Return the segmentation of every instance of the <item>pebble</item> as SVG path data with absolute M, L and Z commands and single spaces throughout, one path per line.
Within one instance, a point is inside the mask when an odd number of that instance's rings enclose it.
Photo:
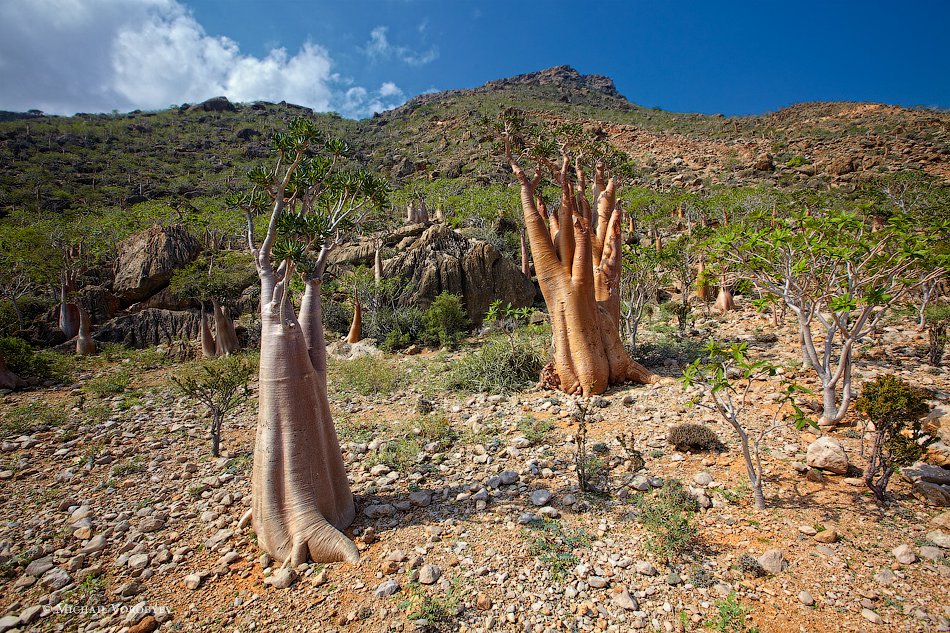
M 552 497 L 552 493 L 545 489 L 539 489 L 531 492 L 530 497 L 531 502 L 536 506 L 546 506 Z
M 867 620 L 872 623 L 879 625 L 885 624 L 882 619 L 876 612 L 864 607 L 861 611 L 861 615 Z
M 276 571 L 270 576 L 264 579 L 264 583 L 272 586 L 278 589 L 285 589 L 291 586 L 296 579 L 296 573 L 293 569 L 287 568 L 281 568 Z
M 429 585 L 433 584 L 438 581 L 442 574 L 441 570 L 438 566 L 431 564 L 425 564 L 419 571 L 419 576 L 418 580 L 420 584 Z
M 196 590 L 201 586 L 202 582 L 202 577 L 197 574 L 188 574 L 184 579 L 184 583 L 186 587 L 191 590 Z
M 914 563 L 917 559 L 917 558 L 911 545 L 905 544 L 901 544 L 892 550 L 892 553 L 899 563 L 907 565 Z
M 798 598 L 800 602 L 806 606 L 812 606 L 816 603 L 813 597 L 809 592 L 803 590 L 798 594 Z
M 831 529 L 827 529 L 816 533 L 814 537 L 816 541 L 821 543 L 828 544 L 834 543 L 838 540 L 839 536 L 835 530 Z
M 400 590 L 399 584 L 394 580 L 387 580 L 380 584 L 374 591 L 374 596 L 379 597 L 385 597 L 392 596 Z

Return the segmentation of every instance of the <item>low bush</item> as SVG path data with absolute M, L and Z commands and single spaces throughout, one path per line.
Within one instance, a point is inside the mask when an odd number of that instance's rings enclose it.
M 537 382 L 546 359 L 547 341 L 527 333 L 523 333 L 510 339 L 505 336 L 492 336 L 479 348 L 472 353 L 463 355 L 451 363 L 445 379 L 445 386 L 451 390 L 479 393 L 511 393 Z
M 130 374 L 126 370 L 121 370 L 114 373 L 101 376 L 88 380 L 82 387 L 83 391 L 101 398 L 120 394 L 129 389 L 131 385 L 132 381 Z
M 23 378 L 32 378 L 47 379 L 55 377 L 54 363 L 49 353 L 40 352 L 35 350 L 25 341 L 17 337 L 5 337 L 0 340 L 0 353 L 3 357 L 9 370 Z
M 14 408 L 6 412 L 0 424 L 0 436 L 18 435 L 43 429 L 59 427 L 67 421 L 67 412 L 61 407 L 41 401 L 35 401 Z
M 639 497 L 640 521 L 648 533 L 646 544 L 648 551 L 667 561 L 673 560 L 688 549 L 698 533 L 693 521 L 693 514 L 698 508 L 697 504 L 689 495 L 680 481 L 673 479 L 667 479 L 661 488 L 648 495 Z
M 332 360 L 329 364 L 329 378 L 331 386 L 331 393 L 336 393 L 345 397 L 349 397 L 356 394 L 366 396 L 386 394 L 390 393 L 400 384 L 400 375 L 394 362 L 390 359 L 380 356 L 365 355 L 351 360 Z
M 424 328 L 423 339 L 431 343 L 436 343 L 444 347 L 455 347 L 468 331 L 469 327 L 469 321 L 460 297 L 443 291 L 426 311 L 422 319 Z

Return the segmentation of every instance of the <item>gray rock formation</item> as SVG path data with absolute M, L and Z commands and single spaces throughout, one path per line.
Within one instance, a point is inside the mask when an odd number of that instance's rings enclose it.
M 192 261 L 200 250 L 200 244 L 183 226 L 177 225 L 166 227 L 155 225 L 128 238 L 117 245 L 117 253 L 113 290 L 116 295 L 128 304 L 146 299 L 167 285 L 175 269 Z
M 175 311 L 150 308 L 135 313 L 115 318 L 102 325 L 94 335 L 95 341 L 121 343 L 130 347 L 141 348 L 173 342 L 182 338 L 193 339 L 199 335 L 200 319 L 198 312 L 184 311 Z
M 413 305 L 425 310 L 442 291 L 462 296 L 467 313 L 474 323 L 480 322 L 492 301 L 498 299 L 515 307 L 531 306 L 535 297 L 535 287 L 515 263 L 504 257 L 488 243 L 465 238 L 444 224 L 437 224 L 429 227 L 402 252 L 384 264 L 384 278 L 399 277 L 410 283 L 414 291 L 403 301 L 405 306 Z

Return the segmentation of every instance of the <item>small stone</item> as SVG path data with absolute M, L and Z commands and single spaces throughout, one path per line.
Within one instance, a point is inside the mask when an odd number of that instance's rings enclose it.
M 393 595 L 400 590 L 399 584 L 394 580 L 387 580 L 379 585 L 374 592 L 374 596 L 379 597 L 388 597 Z
M 787 567 L 787 563 L 781 550 L 777 549 L 770 549 L 765 552 L 757 559 L 759 563 L 765 571 L 771 574 L 776 574 L 780 573 Z
M 441 570 L 437 565 L 428 564 L 423 566 L 419 571 L 419 576 L 418 581 L 420 584 L 429 585 L 433 584 L 438 581 L 442 574 Z
M 415 491 L 409 494 L 409 500 L 412 505 L 416 507 L 426 507 L 432 504 L 432 493 L 428 490 L 418 490 L 420 491 Z
M 639 603 L 629 592 L 626 588 L 625 588 L 620 591 L 613 594 L 612 601 L 618 606 L 625 610 L 631 611 L 635 611 L 639 610 Z
M 813 597 L 809 592 L 803 590 L 798 594 L 798 598 L 800 602 L 806 606 L 812 606 L 816 603 Z
M 652 577 L 658 575 L 658 571 L 656 569 L 653 564 L 648 561 L 639 561 L 635 563 L 635 568 L 638 574 Z
M 520 475 L 515 471 L 510 470 L 506 470 L 499 474 L 500 481 L 502 485 L 511 485 L 515 483 L 520 479 Z
M 143 569 L 147 566 L 149 562 L 149 558 L 148 554 L 142 553 L 130 556 L 128 560 L 128 567 L 134 570 L 139 570 Z
M 396 512 L 396 508 L 391 504 L 378 504 L 367 506 L 363 511 L 366 516 L 371 519 L 393 516 Z
M 163 518 L 156 516 L 151 517 L 147 517 L 140 522 L 139 529 L 141 532 L 146 533 L 154 532 L 160 530 L 164 527 L 165 522 Z
M 476 597 L 476 609 L 482 611 L 486 611 L 492 608 L 492 600 L 488 596 L 483 593 L 479 593 Z
M 42 616 L 44 608 L 42 605 L 36 605 L 29 607 L 20 613 L 19 617 L 21 624 L 31 624 L 38 620 Z
M 940 531 L 932 531 L 927 534 L 926 540 L 943 549 L 950 549 L 950 534 Z
M 699 485 L 705 487 L 709 486 L 714 481 L 712 476 L 708 473 L 703 471 L 696 474 L 693 478 L 694 482 Z
M 264 579 L 264 583 L 272 586 L 277 589 L 285 589 L 291 586 L 296 579 L 296 573 L 293 569 L 287 568 L 281 568 L 276 571 L 270 576 Z
M 893 549 L 892 553 L 899 563 L 907 565 L 916 562 L 917 558 L 912 547 L 907 544 L 902 544 Z
M 151 615 L 147 615 L 136 624 L 128 628 L 128 633 L 151 633 L 157 629 L 159 625 L 159 623 L 155 617 Z
M 835 543 L 838 539 L 839 535 L 835 530 L 831 529 L 827 529 L 816 533 L 814 537 L 815 540 L 821 543 L 828 544 Z
M 814 527 L 806 525 L 799 526 L 799 532 L 807 536 L 815 536 L 818 532 Z
M 822 436 L 809 445 L 806 452 L 806 462 L 809 466 L 840 475 L 846 474 L 850 465 L 844 449 L 838 441 L 828 436 Z
M 5 616 L 0 619 L 0 632 L 5 632 L 11 629 L 14 629 L 20 626 L 21 622 L 19 616 Z M 11 474 L 12 477 L 12 471 Z
M 668 585 L 673 586 L 681 585 L 683 581 L 680 575 L 676 571 L 671 571 L 666 577 L 665 581 Z
M 63 569 L 55 567 L 45 573 L 40 580 L 41 584 L 54 591 L 62 588 L 72 583 L 73 581 L 70 575 Z
M 407 558 L 406 554 L 402 551 L 398 549 L 389 552 L 386 556 L 386 560 L 391 561 L 398 563 L 404 562 Z
M 186 587 L 191 590 L 195 590 L 199 588 L 202 582 L 201 576 L 197 574 L 188 574 L 184 579 L 184 583 Z
M 525 512 L 520 515 L 518 521 L 519 524 L 524 525 L 536 521 L 540 520 L 540 515 L 530 512 Z
M 880 571 L 874 576 L 874 580 L 880 584 L 886 585 L 891 584 L 896 581 L 896 577 L 890 569 L 886 568 Z
M 871 610 L 867 608 L 862 608 L 861 614 L 865 619 L 875 624 L 880 625 L 884 623 L 882 619 L 878 614 Z
M 598 576 L 589 576 L 587 579 L 587 584 L 591 587 L 597 589 L 601 589 L 607 586 L 608 582 L 606 578 Z
M 25 574 L 35 577 L 39 577 L 54 567 L 52 560 L 52 557 L 43 557 L 33 561 L 26 567 Z
M 546 506 L 552 497 L 552 494 L 548 491 L 544 489 L 538 489 L 540 490 L 535 490 L 530 493 L 530 498 L 532 503 L 536 506 Z
M 944 557 L 944 553 L 941 548 L 930 546 L 922 546 L 919 551 L 920 557 L 932 561 L 941 561 Z

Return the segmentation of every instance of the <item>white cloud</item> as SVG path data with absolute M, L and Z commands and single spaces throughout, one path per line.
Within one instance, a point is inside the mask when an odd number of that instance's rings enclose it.
M 178 0 L 1 0 L 0 5 L 0 105 L 0 109 L 21 110 L 36 108 L 55 114 L 71 114 L 75 112 L 165 108 L 173 104 L 199 101 L 222 94 L 235 101 L 287 101 L 322 111 L 337 110 L 347 116 L 364 116 L 399 105 L 405 99 L 401 90 L 389 81 L 373 92 L 352 85 L 352 80 L 336 74 L 329 51 L 308 41 L 294 55 L 277 46 L 261 58 L 241 53 L 238 43 L 226 37 L 209 35 Z
M 385 60 L 396 59 L 412 66 L 419 66 L 427 64 L 438 58 L 439 52 L 436 47 L 432 47 L 425 51 L 415 51 L 407 47 L 394 45 L 389 42 L 387 34 L 389 27 L 377 26 L 370 33 L 370 39 L 363 51 L 373 60 Z

